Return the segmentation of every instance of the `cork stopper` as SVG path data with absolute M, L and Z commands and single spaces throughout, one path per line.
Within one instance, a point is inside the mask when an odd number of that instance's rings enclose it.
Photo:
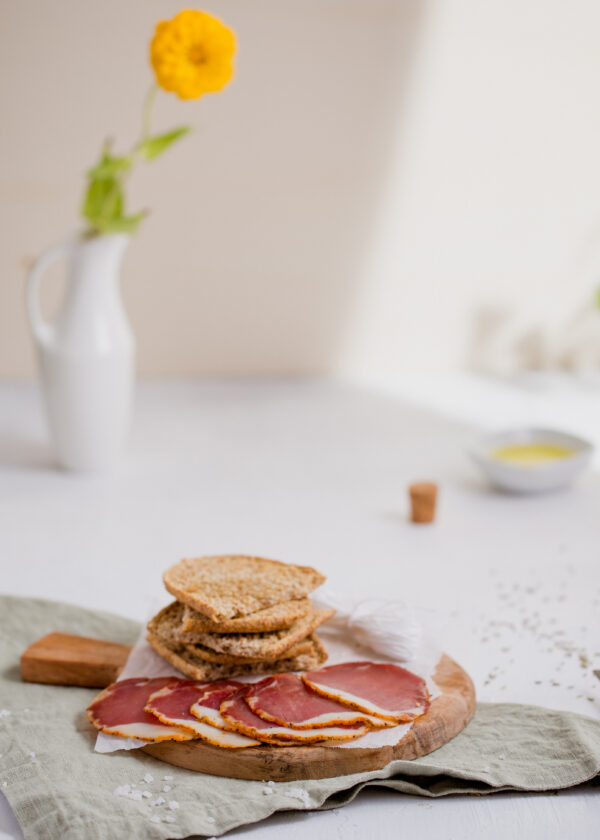
M 431 523 L 435 517 L 435 513 L 438 487 L 435 483 L 425 482 L 420 482 L 410 485 L 409 490 L 411 505 L 411 520 L 416 523 Z

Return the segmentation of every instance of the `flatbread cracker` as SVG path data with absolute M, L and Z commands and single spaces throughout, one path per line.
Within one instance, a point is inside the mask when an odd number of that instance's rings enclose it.
M 247 664 L 266 661 L 274 661 L 283 657 L 290 658 L 312 651 L 312 644 L 307 637 L 310 634 L 305 634 L 304 638 L 296 641 L 281 655 L 270 655 L 268 650 L 264 653 L 259 649 L 250 652 L 248 656 L 236 655 L 235 651 L 216 651 L 195 641 L 194 634 L 187 634 L 179 630 L 181 619 L 182 605 L 175 601 L 151 619 L 147 626 L 148 631 L 168 644 L 179 645 L 183 647 L 196 657 L 217 664 Z
M 212 663 L 225 665 L 232 664 L 250 664 L 266 662 L 274 662 L 283 657 L 288 658 L 294 658 L 300 655 L 312 652 L 312 642 L 307 638 L 295 644 L 279 657 L 266 658 L 254 657 L 238 657 L 229 654 L 219 653 L 199 644 L 189 644 L 183 645 L 191 654 L 199 658 Z
M 295 620 L 311 612 L 312 606 L 308 597 L 294 600 L 286 601 L 244 616 L 216 622 L 198 612 L 185 603 L 184 608 L 182 630 L 191 633 L 259 633 L 289 628 Z
M 275 661 L 249 664 L 233 664 L 227 665 L 210 663 L 193 655 L 183 646 L 170 642 L 166 642 L 156 635 L 149 631 L 146 638 L 149 643 L 156 652 L 182 673 L 192 679 L 204 681 L 214 681 L 238 676 L 265 675 L 284 672 L 313 670 L 321 666 L 327 659 L 327 653 L 318 636 L 314 633 L 310 638 L 311 644 L 311 652 L 294 657 Z
M 325 577 L 311 567 L 297 566 L 263 558 L 240 555 L 225 555 L 182 560 L 164 573 L 163 578 L 166 588 L 179 601 L 186 604 L 216 622 L 247 615 L 280 603 L 305 597 L 325 581 Z
M 239 633 L 229 634 L 190 633 L 182 629 L 184 608 L 180 603 L 174 602 L 157 614 L 149 623 L 148 629 L 167 640 L 189 645 L 198 646 L 199 650 L 232 657 L 256 661 L 275 660 L 282 657 L 296 655 L 290 650 L 308 636 L 321 624 L 334 614 L 334 609 L 313 609 L 311 613 L 296 620 L 291 627 L 283 630 L 261 633 L 245 634 Z M 226 658 L 215 658 L 199 651 L 199 656 L 208 660 L 225 663 L 230 660 Z

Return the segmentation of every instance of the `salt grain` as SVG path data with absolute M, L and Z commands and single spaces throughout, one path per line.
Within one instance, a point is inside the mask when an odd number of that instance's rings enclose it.
M 273 793 L 273 792 L 272 788 L 266 787 L 262 789 L 263 796 L 264 795 L 269 795 Z
M 171 790 L 171 786 L 169 785 L 164 785 L 162 789 L 163 792 L 167 792 Z
M 177 801 L 173 800 L 171 801 L 169 801 L 168 806 L 171 810 L 175 810 L 179 808 L 179 804 Z
M 173 823 L 177 820 L 176 819 L 173 815 L 168 815 L 164 817 L 164 821 L 168 823 Z
M 146 790 L 142 792 L 142 796 L 145 798 L 152 798 L 152 794 L 151 792 Z
M 156 800 L 154 804 L 156 805 L 160 805 L 165 803 L 166 801 L 165 797 L 159 796 Z
M 31 751 L 30 753 L 29 751 L 29 755 L 31 758 L 35 758 L 35 752 Z
M 113 792 L 114 795 L 128 798 L 134 801 L 141 801 L 143 796 L 144 797 L 152 796 L 152 794 L 146 791 L 136 790 L 129 783 L 116 788 Z
M 143 779 L 143 781 L 147 783 L 151 783 L 154 779 L 154 778 L 150 773 L 146 773 Z
M 167 775 L 163 776 L 163 778 L 164 781 L 169 781 L 173 779 L 173 776 L 171 775 Z
M 151 822 L 156 823 L 160 823 L 161 820 L 159 816 L 157 815 L 155 815 L 150 818 L 150 820 Z
M 0 718 L 8 716 L 12 715 L 11 714 L 11 712 L 7 709 L 1 709 L 0 712 Z
M 206 817 L 206 822 L 212 824 L 216 822 L 215 818 L 208 816 L 210 817 Z

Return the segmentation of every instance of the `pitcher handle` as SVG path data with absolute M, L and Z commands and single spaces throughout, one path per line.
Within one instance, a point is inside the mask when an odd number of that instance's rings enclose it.
M 38 342 L 42 343 L 48 340 L 50 336 L 50 324 L 42 316 L 39 298 L 39 287 L 42 276 L 47 268 L 56 261 L 62 258 L 68 259 L 73 249 L 73 244 L 70 240 L 50 247 L 42 253 L 28 273 L 26 284 L 26 302 L 28 318 L 33 335 Z

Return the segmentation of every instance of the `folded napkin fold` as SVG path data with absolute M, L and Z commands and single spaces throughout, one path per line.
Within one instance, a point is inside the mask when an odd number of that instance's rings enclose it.
M 27 840 L 60 837 L 64 840 L 123 840 L 139 836 L 150 838 L 182 838 L 192 835 L 218 835 L 238 826 L 256 822 L 279 810 L 336 808 L 352 800 L 365 785 L 379 785 L 404 793 L 434 797 L 464 793 L 488 794 L 498 791 L 552 791 L 597 779 L 600 773 L 600 721 L 580 715 L 515 704 L 479 704 L 474 718 L 465 731 L 436 752 L 411 762 L 397 760 L 382 770 L 322 780 L 269 784 L 209 776 L 166 765 L 139 751 L 102 755 L 94 752 L 95 732 L 85 719 L 85 710 L 95 690 L 21 683 L 19 672 L 19 655 L 31 642 L 54 629 L 132 644 L 139 632 L 139 625 L 123 618 L 53 602 L 1 596 L 0 605 L 0 790 L 9 800 Z

